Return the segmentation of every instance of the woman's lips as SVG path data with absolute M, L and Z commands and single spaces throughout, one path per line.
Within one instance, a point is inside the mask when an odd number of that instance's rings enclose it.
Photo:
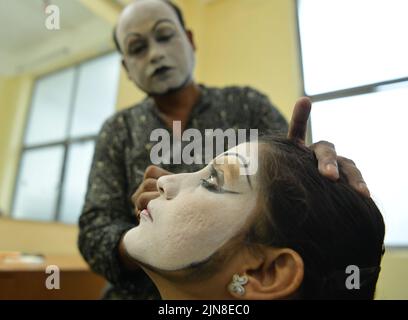
M 141 211 L 140 214 L 141 217 L 146 217 L 144 218 L 151 220 L 149 221 L 153 222 L 153 219 L 149 211 L 147 210 L 149 209 L 145 209 Z

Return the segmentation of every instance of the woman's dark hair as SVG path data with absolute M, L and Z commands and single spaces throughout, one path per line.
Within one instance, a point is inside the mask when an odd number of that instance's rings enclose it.
M 302 257 L 304 264 L 304 278 L 299 293 L 302 299 L 373 299 L 382 256 L 385 228 L 382 216 L 372 199 L 364 197 L 354 190 L 349 184 L 341 166 L 339 167 L 340 179 L 336 182 L 330 181 L 319 173 L 316 159 L 312 151 L 290 140 L 281 138 L 261 138 L 259 142 L 259 170 L 261 195 L 264 205 L 261 216 L 250 229 L 247 241 L 251 244 L 293 249 Z M 346 272 L 346 268 L 351 265 L 357 266 L 360 270 L 360 289 L 347 289 L 345 280 L 351 275 Z
M 161 0 L 172 8 L 176 14 L 179 21 L 183 29 L 185 30 L 185 22 L 183 14 L 180 8 L 170 0 Z M 123 53 L 120 47 L 117 37 L 116 32 L 117 26 L 115 26 L 113 30 L 113 35 L 112 33 L 114 43 L 117 50 L 118 51 L 122 54 Z

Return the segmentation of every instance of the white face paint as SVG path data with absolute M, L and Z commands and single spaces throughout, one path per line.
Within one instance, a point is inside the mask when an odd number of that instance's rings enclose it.
M 117 35 L 128 71 L 129 77 L 140 89 L 149 94 L 154 95 L 164 94 L 172 90 L 178 89 L 189 83 L 192 79 L 192 74 L 195 63 L 194 50 L 176 14 L 170 6 L 159 0 L 139 0 L 128 6 L 121 15 L 117 29 Z
M 248 154 L 245 149 L 253 143 L 241 144 L 229 150 L 215 159 L 204 169 L 195 173 L 180 174 L 161 177 L 158 181 L 161 195 L 149 203 L 147 212 L 142 213 L 140 224 L 125 235 L 124 244 L 129 254 L 136 260 L 162 270 L 169 271 L 180 270 L 198 262 L 203 262 L 241 231 L 255 207 L 257 195 L 257 175 L 248 176 L 239 174 L 239 169 L 243 164 L 258 161 L 256 152 Z

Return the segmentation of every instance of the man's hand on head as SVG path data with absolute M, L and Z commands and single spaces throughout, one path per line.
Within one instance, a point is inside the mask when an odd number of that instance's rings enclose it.
M 339 180 L 338 164 L 342 166 L 344 172 L 347 177 L 350 184 L 354 189 L 365 196 L 370 197 L 370 193 L 361 173 L 352 160 L 342 157 L 337 155 L 335 147 L 332 143 L 325 141 L 321 141 L 308 146 L 315 154 L 318 161 L 318 168 L 320 173 L 324 176 L 334 181 Z M 311 110 L 311 100 L 305 97 L 298 100 L 295 105 L 289 127 L 288 138 L 296 141 L 300 144 L 305 145 L 305 141 L 307 128 L 307 124 Z
M 159 192 L 157 189 L 157 181 L 161 176 L 168 175 L 172 174 L 172 173 L 157 166 L 152 165 L 146 168 L 144 175 L 144 179 L 138 188 L 132 196 L 132 201 L 134 204 L 137 217 L 139 219 L 140 212 L 144 209 L 146 209 L 149 202 L 155 198 L 159 197 Z

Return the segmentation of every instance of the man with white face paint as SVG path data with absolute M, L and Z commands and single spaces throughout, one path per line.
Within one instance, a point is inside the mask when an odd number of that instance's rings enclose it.
M 114 38 L 117 48 L 122 55 L 122 64 L 132 82 L 147 94 L 147 98 L 135 106 L 116 114 L 106 121 L 100 133 L 95 151 L 84 208 L 80 220 L 79 249 L 94 271 L 105 276 L 114 287 L 106 293 L 107 298 L 159 299 L 157 290 L 135 261 L 126 254 L 123 245 L 123 235 L 138 223 L 133 211 L 142 212 L 150 201 L 159 195 L 156 185 L 157 179 L 165 174 L 197 171 L 203 168 L 202 164 L 190 165 L 171 163 L 160 168 L 151 166 L 150 151 L 152 147 L 149 133 L 158 128 L 165 128 L 170 131 L 174 121 L 181 121 L 181 132 L 172 132 L 176 137 L 180 137 L 183 131 L 190 128 L 198 129 L 204 135 L 205 129 L 258 129 L 260 133 L 285 133 L 304 144 L 307 120 L 310 112 L 311 102 L 304 98 L 296 103 L 289 131 L 286 121 L 265 95 L 249 87 L 212 88 L 195 83 L 193 76 L 195 62 L 193 33 L 185 27 L 183 16 L 179 8 L 168 0 L 134 0 L 121 13 L 114 31 Z M 360 173 L 347 159 L 337 158 L 333 144 L 322 142 L 312 146 L 319 161 L 319 171 L 334 180 L 338 178 L 337 161 L 343 161 L 348 168 L 350 183 L 358 188 L 361 183 L 362 192 L 368 192 Z M 132 194 L 136 209 L 131 200 Z
M 125 52 L 123 64 L 127 70 L 130 78 L 139 88 L 151 96 L 166 95 L 192 84 L 192 76 L 195 60 L 191 39 L 182 26 L 173 10 L 167 5 L 159 4 L 153 1 L 139 3 L 135 2 L 134 6 L 130 6 L 124 11 L 116 32 L 121 50 Z

